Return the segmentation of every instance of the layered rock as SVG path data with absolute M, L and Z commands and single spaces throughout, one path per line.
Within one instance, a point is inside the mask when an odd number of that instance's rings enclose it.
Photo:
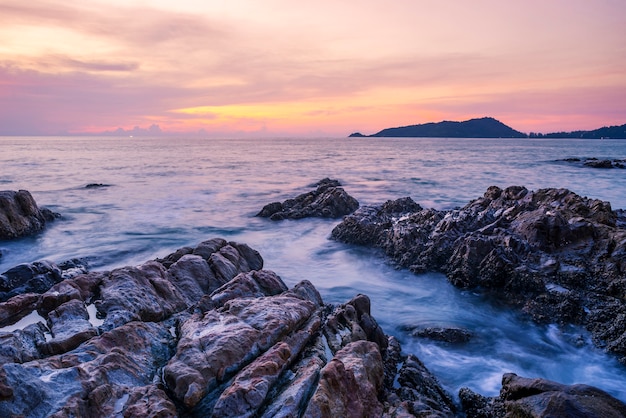
M 40 231 L 45 227 L 46 223 L 59 217 L 60 215 L 45 208 L 39 208 L 31 194 L 25 190 L 17 191 L 0 191 L 0 240 L 12 239 L 33 234 Z
M 423 208 L 407 197 L 375 207 L 363 207 L 348 217 L 332 231 L 332 238 L 345 242 L 379 247 L 398 264 L 417 273 L 429 270 L 443 272 L 454 285 L 464 288 L 482 288 L 500 295 L 503 300 L 523 310 L 537 321 L 582 324 L 590 330 L 597 344 L 618 355 L 622 362 L 626 363 L 626 234 L 623 211 L 613 211 L 609 203 L 580 196 L 566 189 L 543 189 L 534 192 L 518 186 L 502 189 L 493 186 L 483 196 L 458 209 L 443 211 Z
M 316 190 L 299 195 L 292 199 L 288 199 L 283 202 L 274 202 L 266 205 L 256 216 L 270 218 L 271 220 L 298 219 L 309 217 L 338 218 L 353 212 L 359 207 L 358 201 L 348 194 L 341 186 L 339 181 L 326 178 L 311 186 L 316 187 Z
M 461 389 L 460 396 L 467 418 L 527 417 L 531 418 L 556 417 L 617 418 L 626 416 L 626 404 L 616 399 L 599 389 L 584 384 L 566 385 L 544 379 L 533 379 L 520 377 L 512 373 L 503 375 L 502 388 L 498 397 L 485 397 L 475 393 L 467 388 Z
M 326 305 L 313 285 L 305 280 L 289 290 L 277 274 L 264 269 L 260 254 L 246 245 L 215 238 L 137 267 L 126 267 L 107 272 L 91 272 L 69 277 L 55 284 L 43 293 L 29 293 L 12 297 L 0 305 L 4 325 L 36 310 L 44 321 L 10 333 L 0 333 L 0 415 L 41 417 L 84 416 L 238 416 L 308 416 L 409 416 L 413 415 L 453 416 L 456 405 L 417 358 L 403 356 L 396 339 L 386 336 L 370 313 L 370 300 L 362 294 L 341 306 Z M 87 306 L 96 305 L 102 325 L 90 322 Z

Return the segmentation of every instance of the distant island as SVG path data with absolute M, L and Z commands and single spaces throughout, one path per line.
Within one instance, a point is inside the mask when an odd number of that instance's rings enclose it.
M 587 138 L 591 139 L 612 138 L 626 138 L 626 124 L 619 126 L 604 127 L 590 131 L 561 132 L 544 134 L 536 133 L 525 134 L 510 127 L 492 117 L 482 117 L 461 122 L 451 121 L 444 121 L 436 123 L 429 123 L 384 129 L 372 135 L 364 135 L 360 133 L 353 133 L 348 137 L 422 137 L 445 138 Z

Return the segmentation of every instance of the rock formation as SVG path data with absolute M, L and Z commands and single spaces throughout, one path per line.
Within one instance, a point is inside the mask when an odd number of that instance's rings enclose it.
M 626 168 L 626 160 L 622 159 L 600 159 L 594 157 L 590 158 L 569 158 L 561 160 L 556 161 L 560 161 L 578 165 L 582 167 L 599 168 L 603 169 L 620 168 Z
M 0 326 L 14 323 L 17 319 L 36 312 L 43 320 L 10 333 L 0 332 L 0 416 L 58 417 L 75 416 L 173 417 L 178 416 L 289 417 L 454 416 L 457 406 L 417 358 L 402 355 L 398 342 L 385 334 L 370 313 L 370 300 L 361 294 L 341 306 L 326 305 L 313 285 L 305 280 L 289 290 L 277 274 L 263 269 L 263 258 L 249 246 L 217 238 L 179 250 L 169 256 L 134 267 L 125 267 L 106 272 L 85 272 L 50 282 L 50 289 L 37 288 L 0 303 Z M 88 312 L 95 305 L 101 324 L 94 323 Z
M 461 389 L 459 394 L 467 418 L 529 417 L 534 418 L 551 417 L 620 418 L 626 416 L 626 404 L 612 397 L 605 392 L 596 388 L 582 384 L 566 385 L 544 379 L 531 379 L 518 376 L 512 373 L 503 375 L 502 388 L 498 397 L 484 397 L 466 388 Z
M 0 240 L 12 239 L 33 234 L 40 231 L 45 227 L 46 223 L 61 216 L 45 208 L 39 208 L 29 191 L 23 190 L 18 191 L 0 191 Z
M 617 355 L 621 362 L 626 364 L 626 237 L 624 211 L 612 211 L 608 202 L 582 197 L 566 189 L 546 189 L 530 191 L 523 187 L 515 186 L 503 189 L 493 186 L 483 196 L 458 209 L 443 211 L 423 208 L 409 198 L 404 198 L 375 207 L 363 207 L 347 217 L 332 232 L 332 238 L 345 242 L 379 247 L 398 264 L 417 273 L 429 270 L 443 272 L 454 285 L 464 288 L 480 288 L 498 295 L 504 301 L 524 311 L 537 321 L 582 324 L 590 330 L 596 344 Z
M 302 194 L 292 199 L 289 199 L 283 202 L 274 202 L 266 205 L 256 216 L 270 218 L 271 220 L 298 219 L 309 217 L 338 218 L 353 212 L 359 207 L 359 203 L 343 189 L 339 181 L 326 178 L 313 185 L 316 189 L 310 192 Z

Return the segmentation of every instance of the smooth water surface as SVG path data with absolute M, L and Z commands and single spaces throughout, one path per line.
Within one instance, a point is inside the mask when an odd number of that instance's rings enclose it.
M 556 160 L 574 157 L 626 158 L 626 141 L 604 140 L 364 138 L 240 140 L 101 138 L 0 138 L 0 190 L 28 189 L 40 204 L 64 215 L 38 236 L 0 243 L 0 273 L 19 263 L 45 259 L 57 262 L 76 257 L 86 257 L 94 271 L 139 264 L 167 254 L 180 247 L 218 236 L 246 243 L 261 252 L 267 269 L 275 270 L 290 287 L 305 278 L 313 282 L 327 302 L 344 303 L 360 292 L 371 297 L 373 314 L 387 333 L 398 336 L 405 352 L 415 353 L 454 395 L 463 385 L 487 395 L 497 395 L 502 374 L 511 371 L 527 377 L 545 377 L 565 383 L 585 383 L 597 386 L 626 401 L 626 368 L 591 345 L 582 330 L 537 326 L 473 293 L 454 288 L 439 274 L 417 275 L 390 267 L 378 251 L 329 241 L 330 231 L 340 220 L 309 219 L 275 222 L 253 216 L 267 203 L 285 199 L 310 190 L 311 184 L 325 177 L 339 179 L 349 193 L 363 205 L 409 196 L 424 207 L 450 209 L 482 195 L 489 186 L 522 185 L 534 190 L 546 187 L 566 188 L 585 196 L 610 201 L 613 208 L 626 208 L 626 170 L 584 168 Z M 423 324 L 464 326 L 475 336 L 465 345 L 449 345 L 413 338 L 404 329 Z M 85 188 L 93 182 L 106 187 Z

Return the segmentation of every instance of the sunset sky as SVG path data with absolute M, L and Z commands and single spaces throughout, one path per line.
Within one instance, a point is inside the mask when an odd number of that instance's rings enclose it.
M 0 135 L 46 135 L 92 133 L 158 125 L 162 131 L 179 134 L 202 132 L 206 137 L 345 136 L 357 130 L 369 135 L 387 127 L 491 116 L 522 132 L 568 131 L 626 124 L 626 0 L 395 0 L 391 1 L 183 0 L 62 0 L 0 0 Z

